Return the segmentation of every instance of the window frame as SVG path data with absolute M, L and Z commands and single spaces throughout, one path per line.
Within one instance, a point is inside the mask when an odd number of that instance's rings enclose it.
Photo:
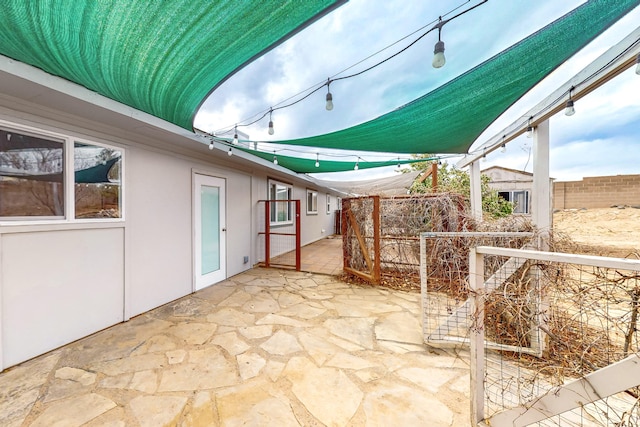
M 0 119 L 0 127 L 5 130 L 16 132 L 61 142 L 63 151 L 62 160 L 63 216 L 24 216 L 16 217 L 4 216 L 0 217 L 0 226 L 23 226 L 90 223 L 88 222 L 102 223 L 125 222 L 125 209 L 124 205 L 125 195 L 125 163 L 126 149 L 116 144 L 99 142 L 76 135 L 71 132 L 62 133 L 45 129 L 31 125 L 17 123 Z M 119 202 L 120 217 L 116 218 L 107 217 L 85 218 L 76 218 L 75 193 L 75 177 L 74 156 L 76 143 L 116 150 L 120 152 L 120 179 Z
M 272 179 L 268 179 L 267 191 L 268 193 L 267 198 L 269 201 L 276 200 L 293 200 L 293 185 L 280 181 Z M 270 203 L 270 226 L 274 227 L 292 225 L 295 213 L 296 212 L 292 212 L 292 208 L 291 203 L 288 204 L 287 215 L 286 219 L 279 221 L 277 217 L 276 203 Z M 272 187 L 276 186 L 273 194 L 277 194 L 278 190 L 278 186 L 285 188 L 287 191 L 287 199 L 272 199 Z
M 306 191 L 307 198 L 306 196 L 306 215 L 318 215 L 318 190 L 308 189 Z M 311 200 L 310 198 L 311 195 Z
M 326 194 L 326 212 L 327 214 L 331 214 L 331 196 L 328 194 Z

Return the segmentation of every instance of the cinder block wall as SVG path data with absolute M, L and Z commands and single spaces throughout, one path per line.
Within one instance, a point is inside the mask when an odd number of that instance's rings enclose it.
M 640 174 L 638 175 L 626 175 L 591 177 L 586 177 L 580 181 L 554 182 L 553 187 L 553 203 L 554 209 L 594 208 L 601 208 L 610 207 L 613 205 L 640 205 Z

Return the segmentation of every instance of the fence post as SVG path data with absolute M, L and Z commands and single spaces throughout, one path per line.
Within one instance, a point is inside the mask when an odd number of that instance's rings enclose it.
M 381 281 L 381 253 L 380 255 L 381 245 L 380 238 L 381 232 L 380 228 L 381 224 L 380 217 L 380 196 L 373 196 L 373 216 L 374 248 L 374 268 L 373 275 L 375 284 L 379 285 Z
M 348 230 L 347 211 L 351 209 L 351 205 L 350 200 L 346 199 L 342 199 L 341 224 L 342 230 L 343 252 L 343 268 L 345 269 L 350 266 L 350 262 L 348 248 L 349 241 L 348 238 Z
M 296 271 L 301 271 L 301 231 L 300 224 L 301 220 L 300 209 L 300 200 L 295 200 L 295 215 L 296 221 L 295 225 L 296 229 L 295 231 L 296 259 Z
M 469 261 L 469 279 L 471 306 L 470 317 L 471 315 L 470 338 L 470 376 L 471 382 L 470 386 L 471 398 L 471 420 L 472 426 L 477 426 L 484 418 L 484 379 L 485 375 L 484 344 L 485 337 L 484 324 L 485 307 L 484 306 L 484 259 L 482 254 L 478 254 L 475 248 L 470 248 Z
M 267 269 L 270 265 L 270 212 L 271 202 L 267 200 L 263 203 L 265 203 L 265 266 Z

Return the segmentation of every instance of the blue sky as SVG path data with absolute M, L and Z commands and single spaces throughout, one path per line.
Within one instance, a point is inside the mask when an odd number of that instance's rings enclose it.
M 501 51 L 581 4 L 579 0 L 540 0 L 534 1 L 492 0 L 443 26 L 442 38 L 446 45 L 447 64 L 441 69 L 431 68 L 431 61 L 438 32 L 432 32 L 406 51 L 377 68 L 357 77 L 332 83 L 331 88 L 335 106 L 333 111 L 325 111 L 324 104 L 325 88 L 295 106 L 274 112 L 273 117 L 275 132 L 273 136 L 267 134 L 268 117 L 248 128 L 240 127 L 254 140 L 264 141 L 302 137 L 334 131 L 373 119 L 421 96 Z M 420 32 L 395 45 L 393 43 L 423 27 L 430 28 L 438 17 L 464 3 L 463 9 L 480 2 L 415 0 L 396 2 L 377 0 L 352 0 L 234 75 L 212 94 L 196 117 L 195 126 L 208 131 L 220 131 L 262 113 L 295 95 L 332 77 L 357 72 L 393 54 L 411 42 Z M 636 134 L 640 126 L 640 78 L 631 69 L 575 104 L 577 113 L 569 118 L 561 114 L 551 119 L 551 175 L 558 180 L 573 180 L 588 176 L 640 173 L 640 141 Z M 599 55 L 634 29 L 640 21 L 640 6 L 613 26 L 539 84 L 495 122 L 476 142 L 475 147 L 484 142 L 527 111 Z M 492 165 L 531 170 L 530 140 L 522 137 L 509 144 L 506 153 L 494 152 L 480 165 L 483 169 Z M 321 179 L 356 180 L 392 175 L 395 168 L 378 169 L 318 175 Z M 368 160 L 384 160 L 397 157 L 392 155 L 366 154 Z M 321 156 L 342 153 L 319 149 Z M 316 149 L 304 149 L 315 157 Z M 301 154 L 283 151 L 286 156 Z

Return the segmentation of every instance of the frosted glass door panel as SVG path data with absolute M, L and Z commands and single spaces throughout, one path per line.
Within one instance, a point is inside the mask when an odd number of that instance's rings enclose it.
M 201 232 L 201 253 L 202 261 L 201 276 L 219 270 L 220 266 L 220 221 L 219 200 L 220 192 L 218 187 L 204 186 L 201 186 L 201 219 L 202 223 Z
M 226 211 L 225 194 L 226 180 L 199 174 L 194 174 L 194 181 L 194 259 L 195 291 L 226 279 Z

